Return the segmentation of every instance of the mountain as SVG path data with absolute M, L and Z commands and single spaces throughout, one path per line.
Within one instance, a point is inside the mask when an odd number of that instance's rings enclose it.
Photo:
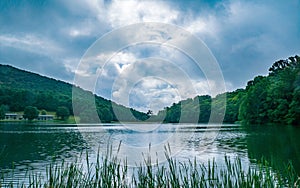
M 81 117 L 81 122 L 97 122 L 91 111 L 91 103 L 89 99 L 93 97 L 96 114 L 98 115 L 102 122 L 109 122 L 118 120 L 114 112 L 118 111 L 118 116 L 122 116 L 122 121 L 134 121 L 133 116 L 128 116 L 128 112 L 131 112 L 137 119 L 144 120 L 150 117 L 146 114 L 120 105 L 96 95 L 89 91 L 84 90 L 71 84 L 30 72 L 18 69 L 9 65 L 0 65 L 0 106 L 4 105 L 8 107 L 10 111 L 15 112 L 24 110 L 26 106 L 36 106 L 39 110 L 56 111 L 58 107 L 62 106 L 67 107 L 72 114 L 74 114 L 72 102 L 72 92 L 74 88 L 77 94 L 76 98 L 78 108 L 75 114 Z

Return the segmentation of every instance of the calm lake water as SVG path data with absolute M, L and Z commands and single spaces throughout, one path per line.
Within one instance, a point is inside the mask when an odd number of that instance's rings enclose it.
M 125 157 L 133 162 L 132 164 L 140 159 L 141 152 L 149 151 L 149 143 L 151 143 L 150 149 L 152 153 L 158 154 L 163 153 L 163 145 L 169 143 L 177 159 L 182 161 L 195 158 L 201 162 L 205 162 L 215 159 L 216 163 L 223 164 L 225 155 L 232 157 L 239 156 L 245 166 L 253 165 L 263 157 L 271 163 L 273 168 L 281 168 L 289 161 L 291 160 L 296 170 L 300 175 L 300 127 L 284 126 L 242 126 L 237 124 L 215 125 L 208 127 L 204 124 L 196 125 L 173 125 L 169 124 L 159 125 L 153 124 L 146 128 L 141 128 L 149 125 L 122 125 L 118 124 L 97 126 L 95 125 L 68 126 L 64 125 L 51 125 L 45 124 L 37 125 L 2 123 L 0 126 L 0 170 L 2 175 L 9 181 L 22 179 L 29 170 L 36 172 L 44 172 L 47 166 L 54 161 L 74 161 L 83 154 L 89 153 L 91 163 L 96 159 L 98 148 L 103 156 L 107 148 L 107 144 L 111 144 L 115 153 L 121 140 L 121 149 L 119 152 L 120 157 Z

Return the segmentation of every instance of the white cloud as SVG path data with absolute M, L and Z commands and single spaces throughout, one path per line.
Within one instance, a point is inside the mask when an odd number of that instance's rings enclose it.
M 85 58 L 81 60 L 81 64 L 80 65 L 77 69 L 78 70 L 85 75 L 95 75 L 95 74 L 99 76 L 109 77 L 113 79 L 129 66 L 130 64 L 135 62 L 137 58 L 136 57 L 133 53 L 127 53 L 122 51 L 118 53 L 110 52 L 104 53 L 100 53 L 94 56 L 86 57 Z
M 207 38 L 205 37 L 209 37 L 213 38 L 217 37 L 218 33 L 222 26 L 221 27 L 218 19 L 214 14 L 210 13 L 210 14 L 200 16 L 194 15 L 189 16 L 191 17 L 186 18 L 183 24 L 183 26 L 185 29 L 193 34 L 197 34 L 197 36 L 199 36 L 203 39 Z
M 76 73 L 77 67 L 74 65 L 77 65 L 80 60 L 79 58 L 66 58 L 62 60 L 65 67 L 67 71 L 71 72 L 72 73 Z
M 164 1 L 154 1 L 132 0 L 114 0 L 110 2 L 106 2 L 102 0 L 98 1 L 92 0 L 85 1 L 65 1 L 64 3 L 71 13 L 76 14 L 85 15 L 85 20 L 82 20 L 75 24 L 67 25 L 65 30 L 71 37 L 86 36 L 90 34 L 98 36 L 99 31 L 104 29 L 98 26 L 112 27 L 110 28 L 106 28 L 106 31 L 135 23 L 150 22 L 175 23 L 180 15 L 180 11 L 171 7 L 168 2 Z
M 154 77 L 146 77 L 138 82 L 130 91 L 129 100 L 130 105 L 141 111 L 146 112 L 150 109 L 155 113 L 167 106 L 171 106 L 173 102 L 177 102 L 181 100 L 181 98 L 176 88 L 162 80 L 158 79 Z
M 109 6 L 107 12 L 107 18 L 113 28 L 124 26 L 131 24 L 143 22 L 153 22 L 172 23 L 177 19 L 179 15 L 179 11 L 173 9 L 166 3 L 162 1 L 151 1 L 129 0 L 124 1 L 122 0 L 113 0 Z
M 72 37 L 87 37 L 92 36 L 96 34 L 96 28 L 95 23 L 93 23 L 90 21 L 86 21 L 84 22 L 79 23 L 81 24 L 77 24 L 74 26 L 69 27 L 71 28 L 67 28 L 67 34 Z
M 111 98 L 118 103 L 143 111 L 150 109 L 156 112 L 173 103 L 188 98 L 192 98 L 198 95 L 216 93 L 215 90 L 219 86 L 212 81 L 207 82 L 204 75 L 201 71 L 200 67 L 191 59 L 177 49 L 163 45 L 151 44 L 146 45 L 136 45 L 128 47 L 117 53 L 110 52 L 104 53 L 100 53 L 85 59 L 82 68 L 78 74 L 83 76 L 83 87 L 89 90 L 89 87 L 95 87 L 92 80 L 89 81 L 85 78 L 89 76 L 93 79 L 98 76 L 98 82 L 94 91 L 103 96 L 103 92 L 107 98 Z M 168 85 L 162 84 L 162 80 Z M 134 93 L 134 97 L 130 97 Z
M 0 45 L 18 49 L 29 52 L 37 54 L 46 55 L 48 56 L 54 53 L 61 53 L 63 50 L 52 40 L 51 40 L 31 34 L 28 34 L 24 35 L 0 35 Z
M 186 72 L 176 64 L 162 59 L 149 58 L 149 59 L 138 60 L 134 63 L 130 64 L 128 68 L 122 72 L 120 74 L 114 81 L 114 84 L 112 90 L 112 100 L 127 106 L 131 106 L 139 110 L 144 111 L 151 109 L 155 112 L 157 112 L 165 107 L 170 105 L 183 99 L 192 98 L 198 95 L 209 94 L 211 95 L 218 86 L 215 82 L 203 79 L 189 77 L 188 72 Z
M 118 73 L 119 74 L 123 72 L 129 65 L 135 62 L 137 58 L 136 58 L 134 54 L 132 53 L 119 52 L 114 56 L 112 57 L 108 63 L 109 64 L 115 64 L 115 68 L 117 69 Z

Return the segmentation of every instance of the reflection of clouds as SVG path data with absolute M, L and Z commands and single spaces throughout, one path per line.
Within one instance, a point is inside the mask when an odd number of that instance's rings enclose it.
M 156 163 L 156 158 L 160 163 L 166 160 L 165 155 L 166 149 L 163 147 L 169 145 L 174 146 L 175 150 L 171 150 L 172 154 L 180 159 L 185 160 L 189 158 L 196 158 L 199 160 L 204 162 L 214 157 L 217 160 L 223 160 L 225 155 L 214 151 L 218 149 L 222 151 L 227 149 L 222 147 L 222 139 L 224 143 L 224 138 L 217 137 L 216 142 L 211 142 L 211 140 L 207 137 L 218 133 L 218 125 L 212 125 L 216 127 L 211 128 L 206 125 L 181 124 L 176 126 L 163 124 L 154 124 L 150 126 L 155 126 L 155 129 L 148 131 L 136 131 L 136 129 L 129 129 L 133 126 L 139 127 L 148 125 L 134 124 L 126 124 L 126 127 L 116 124 L 118 125 L 99 127 L 80 127 L 79 129 L 85 141 L 87 142 L 88 146 L 96 152 L 100 149 L 100 154 L 104 156 L 110 153 L 108 152 L 106 143 L 110 143 L 112 147 L 112 152 L 113 156 L 117 156 L 122 160 L 127 160 L 129 166 L 134 166 L 139 165 L 139 163 L 143 161 L 148 154 L 154 159 L 153 163 Z M 229 134 L 229 138 L 242 137 L 245 135 L 235 134 Z M 246 153 L 242 150 L 238 150 L 238 155 Z M 183 148 L 178 154 L 176 148 Z M 121 146 L 119 151 L 119 146 Z M 149 151 L 149 146 L 151 147 Z
M 80 131 L 84 140 L 87 142 L 89 148 L 90 148 L 96 152 L 100 149 L 100 154 L 106 156 L 111 152 L 106 149 L 111 146 L 112 151 L 112 156 L 118 156 L 120 159 L 125 160 L 125 158 L 130 166 L 139 166 L 144 160 L 146 155 L 150 154 L 152 159 L 156 159 L 161 162 L 166 160 L 165 155 L 165 151 L 164 146 L 167 146 L 169 140 L 173 142 L 171 143 L 178 147 L 182 147 L 184 142 L 183 141 L 189 137 L 189 134 L 178 134 L 176 127 L 171 125 L 167 126 L 165 125 L 155 124 L 149 125 L 156 128 L 151 131 L 135 131 L 135 129 L 128 129 L 132 126 L 136 126 L 139 127 L 148 125 L 134 124 L 127 124 L 126 127 L 118 125 L 111 126 L 97 127 L 87 127 L 83 126 L 78 128 Z M 151 146 L 151 150 L 149 153 L 149 146 Z

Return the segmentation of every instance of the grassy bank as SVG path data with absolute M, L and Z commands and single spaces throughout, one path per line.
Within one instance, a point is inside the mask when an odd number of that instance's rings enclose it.
M 0 187 L 28 187 L 37 188 L 42 187 L 46 188 L 63 187 L 93 187 L 97 188 L 108 187 L 167 187 L 242 187 L 300 187 L 300 181 L 291 164 L 287 164 L 286 172 L 283 173 L 274 171 L 270 168 L 265 166 L 264 162 L 256 164 L 247 170 L 244 169 L 239 158 L 231 159 L 225 156 L 225 166 L 219 166 L 213 161 L 209 161 L 205 164 L 199 163 L 195 160 L 185 162 L 181 162 L 166 155 L 167 162 L 163 164 L 150 165 L 152 163 L 150 158 L 145 158 L 144 163 L 138 167 L 132 168 L 127 167 L 126 161 L 121 161 L 116 157 L 106 157 L 102 158 L 98 157 L 96 163 L 90 163 L 87 156 L 86 160 L 88 164 L 84 165 L 77 162 L 71 163 L 50 164 L 43 174 L 35 174 L 28 172 L 25 178 L 28 183 L 25 184 L 16 182 L 12 183 L 4 184 L 4 180 L 2 177 Z M 286 174 L 284 177 L 282 174 Z

